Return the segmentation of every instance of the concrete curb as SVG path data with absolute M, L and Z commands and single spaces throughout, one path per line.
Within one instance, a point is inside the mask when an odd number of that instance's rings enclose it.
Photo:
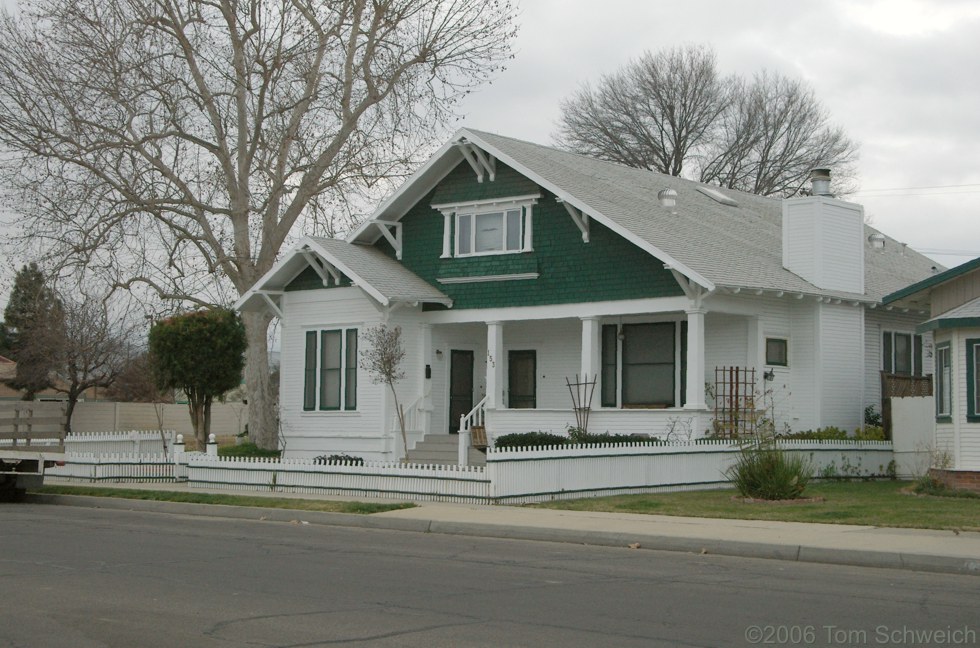
M 974 559 L 952 556 L 805 546 L 801 545 L 669 536 L 642 533 L 597 531 L 469 522 L 458 522 L 273 508 L 202 504 L 73 495 L 30 494 L 24 501 L 32 503 L 169 514 L 290 523 L 298 521 L 320 525 L 518 540 L 555 542 L 624 548 L 637 543 L 640 549 L 791 561 L 980 576 L 980 557 Z

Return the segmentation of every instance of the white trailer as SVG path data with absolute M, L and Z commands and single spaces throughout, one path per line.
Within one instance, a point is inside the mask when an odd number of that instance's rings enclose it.
M 64 444 L 66 420 L 63 403 L 12 402 L 14 403 L 0 403 L 0 500 L 19 498 L 29 489 L 39 488 L 43 483 L 45 469 L 64 464 Z

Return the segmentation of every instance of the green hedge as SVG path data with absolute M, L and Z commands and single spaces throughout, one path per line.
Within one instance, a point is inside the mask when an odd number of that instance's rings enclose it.
M 500 436 L 495 439 L 494 448 L 503 448 L 549 446 L 560 446 L 584 444 L 595 444 L 658 443 L 657 439 L 644 438 L 626 434 L 592 433 L 583 432 L 580 428 L 569 428 L 567 436 L 548 432 L 539 431 L 523 433 L 514 433 Z

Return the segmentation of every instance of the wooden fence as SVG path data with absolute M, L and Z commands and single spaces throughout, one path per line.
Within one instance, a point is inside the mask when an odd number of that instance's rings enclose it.
M 64 405 L 60 403 L 30 402 L 14 401 L 16 402 L 0 402 L 0 445 L 7 447 L 27 448 L 40 447 L 47 451 L 62 452 L 65 435 L 66 418 Z

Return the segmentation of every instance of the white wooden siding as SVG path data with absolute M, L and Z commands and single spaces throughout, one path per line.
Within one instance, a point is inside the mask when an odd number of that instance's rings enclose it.
M 883 367 L 882 360 L 882 332 L 887 331 L 895 331 L 914 334 L 916 326 L 927 319 L 926 314 L 904 313 L 877 308 L 864 310 L 865 315 L 865 406 L 874 404 L 879 412 L 881 399 L 880 378 L 880 371 Z M 923 336 L 923 375 L 933 374 L 933 364 L 934 347 L 931 333 L 927 333 Z
M 819 377 L 820 369 L 817 354 L 817 305 L 807 300 L 799 300 L 792 308 L 790 315 L 791 330 L 789 348 L 791 366 L 788 383 L 782 383 L 778 380 L 773 384 L 775 417 L 778 422 L 786 422 L 793 431 L 802 431 L 819 427 L 818 405 L 821 398 Z
M 849 305 L 820 304 L 819 310 L 819 355 L 820 359 L 821 401 L 819 416 L 819 427 L 834 426 L 852 432 L 862 423 L 864 403 L 863 392 L 865 380 L 863 314 L 860 308 Z
M 286 458 L 308 458 L 323 454 L 347 453 L 370 459 L 382 459 L 390 456 L 392 448 L 386 446 L 383 421 L 386 397 L 382 386 L 373 384 L 361 369 L 358 373 L 357 411 L 325 412 L 303 412 L 303 401 L 305 337 L 306 331 L 333 328 L 356 328 L 361 331 L 380 322 L 380 313 L 359 288 L 331 288 L 333 289 L 286 292 L 283 299 L 284 314 L 281 346 L 280 413 Z

